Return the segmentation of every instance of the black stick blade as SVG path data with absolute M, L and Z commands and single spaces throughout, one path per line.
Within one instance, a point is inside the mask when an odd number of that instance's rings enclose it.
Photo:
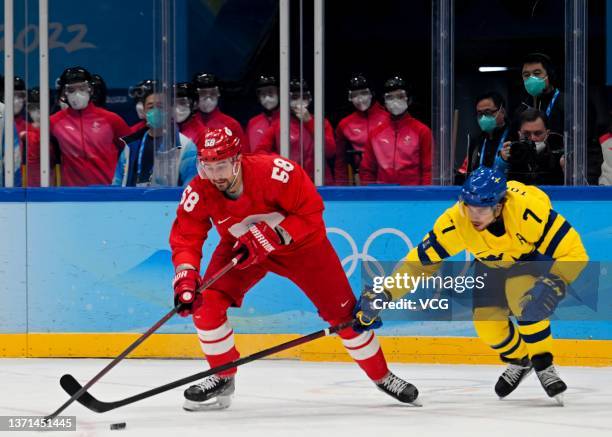
M 106 403 L 99 401 L 86 391 L 84 391 L 76 400 L 81 404 L 92 411 L 99 413 L 102 413 L 110 409 Z M 78 391 L 82 389 L 82 385 L 70 374 L 65 374 L 60 379 L 60 385 L 70 396 L 74 396 Z

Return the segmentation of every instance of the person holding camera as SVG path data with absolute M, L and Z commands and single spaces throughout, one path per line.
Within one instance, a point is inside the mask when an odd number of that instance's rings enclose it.
M 549 122 L 545 113 L 536 109 L 527 109 L 518 116 L 518 141 L 506 141 L 498 155 L 508 164 L 507 173 L 508 180 L 516 180 L 531 185 L 564 185 L 564 174 L 562 163 L 564 152 L 563 137 L 549 129 Z

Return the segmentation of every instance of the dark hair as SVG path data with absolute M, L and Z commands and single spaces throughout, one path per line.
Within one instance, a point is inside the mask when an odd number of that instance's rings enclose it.
M 538 119 L 542 119 L 543 122 L 546 129 L 548 129 L 548 118 L 544 112 L 533 108 L 529 108 L 519 114 L 518 119 L 518 124 L 519 130 L 524 123 L 537 121 Z
M 491 99 L 498 109 L 502 107 L 506 108 L 506 103 L 504 98 L 498 93 L 493 91 L 489 91 L 477 97 L 475 101 L 475 106 L 480 102 L 487 99 Z
M 541 63 L 547 73 L 550 82 L 554 83 L 556 79 L 556 73 L 551 59 L 548 55 L 541 53 L 529 53 L 523 60 L 522 66 L 529 64 Z

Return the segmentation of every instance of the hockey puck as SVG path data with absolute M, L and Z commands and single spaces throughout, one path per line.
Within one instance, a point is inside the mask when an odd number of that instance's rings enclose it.
M 121 430 L 126 428 L 126 422 L 122 422 L 118 423 L 114 423 L 110 425 L 110 429 L 113 430 Z

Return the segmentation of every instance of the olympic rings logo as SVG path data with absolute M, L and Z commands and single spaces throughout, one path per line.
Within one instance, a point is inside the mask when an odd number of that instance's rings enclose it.
M 415 246 L 407 235 L 398 229 L 392 228 L 381 228 L 371 234 L 365 241 L 362 251 L 360 252 L 355 241 L 351 235 L 343 229 L 336 227 L 330 227 L 326 229 L 328 234 L 335 234 L 343 237 L 349 244 L 352 253 L 341 260 L 342 266 L 345 267 L 350 261 L 350 265 L 346 273 L 348 278 L 355 272 L 359 260 L 370 262 L 364 264 L 369 273 L 373 278 L 374 274 L 370 269 L 370 264 L 373 263 L 379 271 L 379 275 L 384 275 L 384 270 L 376 258 L 368 254 L 371 245 L 379 236 L 390 234 L 399 237 L 407 246 L 406 254 Z
M 381 228 L 369 235 L 364 244 L 360 252 L 353 237 L 346 231 L 337 227 L 327 227 L 327 234 L 335 234 L 344 238 L 348 243 L 351 249 L 351 254 L 341 259 L 341 263 L 346 273 L 346 275 L 349 279 L 355 271 L 358 265 L 358 261 L 369 261 L 363 265 L 367 271 L 368 275 L 372 278 L 377 274 L 371 270 L 371 266 L 375 266 L 378 271 L 378 275 L 385 275 L 385 271 L 378 259 L 369 254 L 370 247 L 377 238 L 383 235 L 394 235 L 400 238 L 406 244 L 407 250 L 402 256 L 402 260 L 398 261 L 394 268 L 398 267 L 403 261 L 404 255 L 414 248 L 412 241 L 405 233 L 395 228 Z M 465 257 L 466 265 L 463 273 L 469 268 L 471 257 L 470 252 L 465 251 Z M 347 271 L 346 265 L 350 263 Z

